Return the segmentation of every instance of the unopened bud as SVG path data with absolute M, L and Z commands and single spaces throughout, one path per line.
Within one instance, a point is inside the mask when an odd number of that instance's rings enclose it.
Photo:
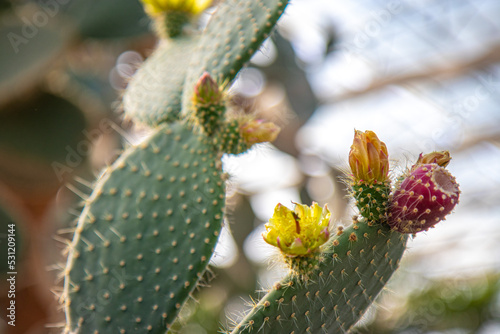
M 372 131 L 368 131 L 362 132 L 358 130 L 355 130 L 355 134 L 349 155 L 349 162 L 354 179 L 359 181 L 360 180 L 367 182 L 374 182 L 372 181 L 384 182 L 388 179 L 389 165 L 388 154 L 386 145 L 378 139 L 377 135 Z
M 249 147 L 257 143 L 267 142 L 271 142 L 275 140 L 280 132 L 281 128 L 272 122 L 266 122 L 260 119 L 254 119 L 243 123 L 240 127 L 240 132 L 245 142 Z
M 196 84 L 194 90 L 194 95 L 193 99 L 195 104 L 200 105 L 217 105 L 221 103 L 223 96 L 223 94 L 215 80 L 212 78 L 208 72 L 204 72 Z

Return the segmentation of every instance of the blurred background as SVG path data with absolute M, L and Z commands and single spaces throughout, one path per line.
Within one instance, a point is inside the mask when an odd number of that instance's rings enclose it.
M 261 145 L 240 156 L 224 156 L 224 168 L 229 174 L 227 223 L 206 278 L 210 287 L 199 290 L 182 312 L 182 319 L 175 329 L 184 334 L 213 334 L 241 318 L 249 303 L 286 273 L 275 261 L 276 253 L 261 240 L 262 228 L 278 202 L 291 207 L 293 202 L 328 204 L 336 224 L 346 224 L 354 212 L 341 180 L 355 129 L 372 130 L 387 144 L 395 177 L 416 160 L 418 153 L 449 149 L 453 158 L 448 168 L 460 183 L 462 194 L 455 212 L 437 227 L 412 239 L 398 272 L 353 332 L 358 333 L 500 333 L 500 19 L 500 2 L 493 0 L 394 0 L 292 0 L 277 29 L 231 87 L 233 105 L 280 124 L 282 132 L 274 144 Z M 61 288 L 59 273 L 65 261 L 63 252 L 79 211 L 81 199 L 91 192 L 91 184 L 102 167 L 112 162 L 123 147 L 139 140 L 149 131 L 121 118 L 120 98 L 136 68 L 151 54 L 157 42 L 138 0 L 18 0 L 0 0 L 0 232 L 0 276 L 5 277 L 7 224 L 16 222 L 17 256 L 16 327 L 7 326 L 5 318 L 0 319 L 0 333 L 58 333 L 64 318 L 57 301 Z M 0 282 L 0 308 L 8 304 L 6 278 Z M 210 18 L 210 10 L 199 19 L 202 26 Z

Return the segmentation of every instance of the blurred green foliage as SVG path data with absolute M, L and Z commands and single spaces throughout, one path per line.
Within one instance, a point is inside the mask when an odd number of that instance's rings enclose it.
M 367 327 L 358 329 L 358 333 L 376 333 L 385 334 L 408 333 L 425 333 L 436 332 L 445 333 L 453 330 L 466 334 L 480 333 L 484 330 L 488 334 L 487 327 L 498 328 L 500 324 L 500 275 L 493 273 L 469 277 L 461 277 L 431 281 L 422 289 L 411 294 L 406 298 L 405 305 L 394 312 L 389 313 L 381 309 L 377 311 L 374 322 Z
M 39 158 L 50 164 L 55 161 L 64 163 L 69 152 L 78 150 L 78 144 L 83 138 L 83 132 L 87 127 L 85 116 L 79 108 L 66 100 L 50 94 L 44 93 L 32 98 L 4 108 L 0 109 L 0 149 L 10 151 L 17 154 Z
M 60 4 L 56 1 L 50 2 L 51 1 L 38 0 L 37 3 L 58 12 L 68 16 L 67 19 L 77 26 L 77 30 L 82 38 L 107 39 L 130 38 L 142 34 L 148 33 L 150 21 L 144 12 L 142 5 L 138 0 L 73 0 Z

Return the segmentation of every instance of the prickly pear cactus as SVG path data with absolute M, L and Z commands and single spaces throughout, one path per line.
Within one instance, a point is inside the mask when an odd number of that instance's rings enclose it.
M 208 73 L 220 82 L 230 81 L 236 76 L 238 72 L 250 59 L 267 37 L 288 4 L 288 0 L 270 0 L 248 1 L 229 0 L 221 2 L 200 39 L 196 56 L 192 57 L 186 79 L 183 97 L 183 106 L 188 108 L 192 103 L 190 98 L 195 83 L 204 72 Z M 190 109 L 185 107 L 184 112 Z
M 143 143 L 127 149 L 100 177 L 79 218 L 64 272 L 64 305 L 67 321 L 65 333 L 165 333 L 200 280 L 214 251 L 224 216 L 225 187 L 220 158 L 224 153 L 241 154 L 257 143 L 274 140 L 280 131 L 273 123 L 228 111 L 226 88 L 272 30 L 289 1 L 274 0 L 245 1 L 229 0 L 221 2 L 203 32 L 196 26 L 194 18 L 209 5 L 210 1 L 142 0 L 147 12 L 153 19 L 161 40 L 157 49 L 136 73 L 124 96 L 125 115 L 152 128 L 152 133 Z M 234 328 L 233 333 L 345 333 L 355 324 L 383 288 L 398 266 L 410 233 L 419 232 L 405 227 L 411 217 L 400 213 L 402 200 L 411 201 L 413 197 L 405 197 L 416 179 L 431 182 L 442 189 L 458 192 L 458 185 L 451 181 L 447 183 L 440 177 L 420 173 L 425 168 L 444 174 L 446 155 L 434 154 L 422 156 L 417 165 L 398 181 L 394 190 L 391 186 L 387 148 L 372 131 L 356 131 L 349 158 L 351 171 L 346 181 L 360 214 L 347 229 L 333 227 L 327 206 L 296 204 L 294 211 L 279 205 L 266 226 L 264 241 L 279 248 L 284 262 L 290 269 L 290 274 L 257 303 L 241 323 Z M 437 216 L 441 219 L 452 209 L 451 205 L 439 201 L 446 209 Z M 430 201 L 422 201 L 417 208 L 426 212 Z
M 214 251 L 223 220 L 225 189 L 220 158 L 235 143 L 239 154 L 256 143 L 274 139 L 280 130 L 251 117 L 226 119 L 225 92 L 225 79 L 232 79 L 245 61 L 249 59 L 275 24 L 286 3 L 272 0 L 245 3 L 243 11 L 228 12 L 238 2 L 232 1 L 221 4 L 204 33 L 196 31 L 193 18 L 210 2 L 206 1 L 143 1 L 147 11 L 154 18 L 161 40 L 158 48 L 133 78 L 124 97 L 125 116 L 153 127 L 152 135 L 142 143 L 126 150 L 118 160 L 106 170 L 95 184 L 92 194 L 86 202 L 69 249 L 69 254 L 64 274 L 64 289 L 63 298 L 67 321 L 65 333 L 164 333 L 175 319 L 179 311 L 200 280 Z M 190 59 L 199 59 L 198 64 L 208 63 L 215 67 L 210 69 L 215 79 L 203 70 L 197 78 L 195 73 L 187 80 L 187 70 Z M 236 30 L 226 31 L 221 35 L 217 33 L 222 19 L 241 23 Z M 220 53 L 220 47 L 206 47 L 207 42 L 224 45 L 237 51 Z M 182 105 L 183 97 L 189 99 L 189 107 Z M 225 64 L 220 72 L 216 63 Z M 224 136 L 230 127 L 231 137 Z M 196 69 L 209 68 L 204 65 Z
M 243 320 L 233 329 L 232 334 L 249 333 L 347 333 L 373 302 L 398 267 L 410 234 L 419 232 L 424 229 L 408 229 L 410 216 L 397 215 L 395 220 L 390 213 L 399 212 L 402 199 L 413 190 L 420 191 L 446 187 L 448 192 L 438 206 L 430 199 L 419 201 L 418 208 L 425 213 L 429 210 L 441 219 L 453 209 L 441 202 L 455 203 L 459 188 L 452 176 L 444 168 L 450 159 L 444 159 L 428 164 L 422 163 L 435 158 L 437 151 L 420 158 L 394 190 L 390 187 L 388 151 L 385 144 L 371 131 L 356 131 L 349 157 L 351 174 L 347 176 L 347 184 L 361 216 L 353 219 L 352 225 L 345 229 L 338 227 L 333 238 L 327 239 L 328 231 L 334 232 L 331 227 L 326 229 L 329 213 L 326 206 L 322 209 L 316 204 L 310 207 L 297 203 L 294 211 L 277 206 L 273 216 L 266 225 L 266 231 L 263 235 L 265 241 L 279 249 L 291 272 L 284 280 L 278 283 L 257 303 Z M 396 222 L 405 221 L 401 228 Z

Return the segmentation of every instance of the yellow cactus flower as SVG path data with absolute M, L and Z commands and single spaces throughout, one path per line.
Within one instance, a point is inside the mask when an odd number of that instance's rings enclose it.
M 271 122 L 265 122 L 260 119 L 253 119 L 241 122 L 240 128 L 240 132 L 245 142 L 249 147 L 257 143 L 267 142 L 271 142 L 275 140 L 280 132 L 281 129 L 278 126 Z
M 273 215 L 265 226 L 266 230 L 263 234 L 264 240 L 269 244 L 277 247 L 287 256 L 292 257 L 308 255 L 317 252 L 320 246 L 327 242 L 330 236 L 329 229 L 330 218 L 331 214 L 326 205 L 322 209 L 317 203 L 313 202 L 311 206 L 295 203 L 295 207 L 293 211 L 279 203 L 276 207 Z
M 162 13 L 171 12 L 182 12 L 190 14 L 194 16 L 199 14 L 209 7 L 213 0 L 141 0 L 144 6 L 147 13 L 154 16 Z
M 449 151 L 436 151 L 426 154 L 420 154 L 418 159 L 414 167 L 417 167 L 417 165 L 435 163 L 442 167 L 446 167 L 449 163 L 451 159 L 451 157 Z
M 349 164 L 355 180 L 361 180 L 367 182 L 384 182 L 388 180 L 389 164 L 387 147 L 383 142 L 379 140 L 376 134 L 372 131 L 368 131 L 362 132 L 358 130 L 355 130 L 355 134 L 349 155 Z

